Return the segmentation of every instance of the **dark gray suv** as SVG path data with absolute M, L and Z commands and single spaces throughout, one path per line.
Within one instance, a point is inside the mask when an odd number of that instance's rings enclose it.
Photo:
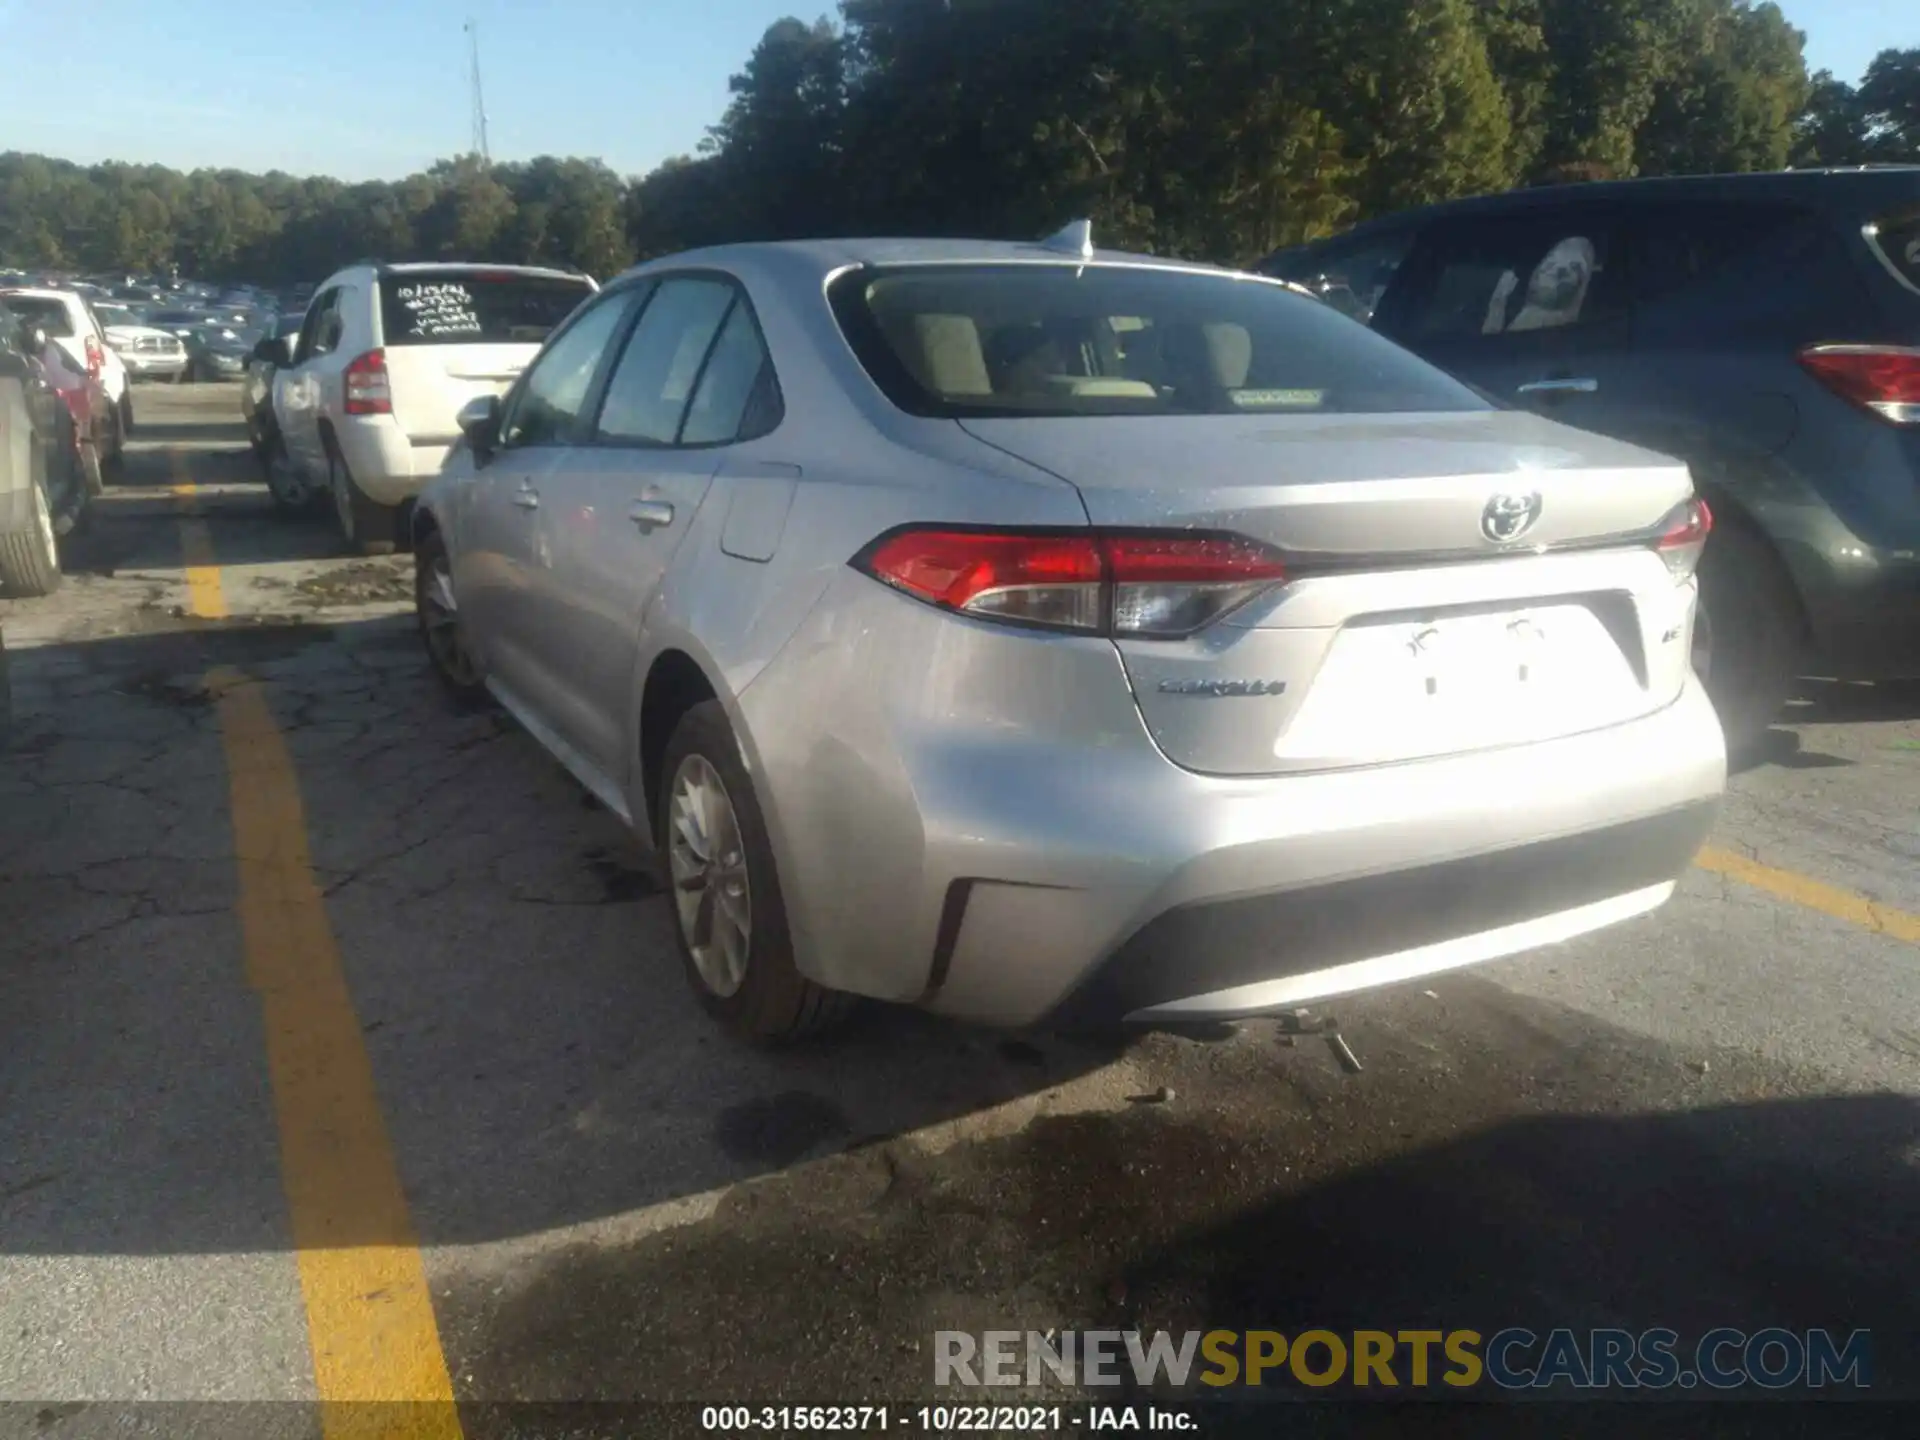
M 1260 268 L 1306 288 L 1497 399 L 1686 459 L 1717 523 L 1700 568 L 1703 618 L 1696 658 L 1735 752 L 1749 752 L 1775 716 L 1797 672 L 1877 680 L 1920 677 L 1920 166 L 1641 180 L 1543 188 L 1467 200 L 1385 217 L 1330 240 L 1278 253 Z

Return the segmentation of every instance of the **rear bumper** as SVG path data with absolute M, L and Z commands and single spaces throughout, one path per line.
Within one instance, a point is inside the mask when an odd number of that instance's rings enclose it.
M 454 442 L 449 439 L 418 441 L 408 435 L 391 416 L 339 417 L 333 430 L 356 484 L 372 501 L 385 506 L 397 506 L 414 499 L 440 470 Z
M 1194 904 L 1165 912 L 1140 929 L 1057 1009 L 1053 1021 L 1068 1026 L 1129 1021 L 1207 1020 L 1265 1012 L 1398 982 L 1554 943 L 1645 913 L 1662 903 L 1713 827 L 1718 804 L 1704 801 L 1599 830 L 1416 868 L 1260 896 Z
M 1661 905 L 1713 826 L 1726 776 L 1722 731 L 1703 692 L 1690 680 L 1678 703 L 1631 724 L 1542 744 L 1410 764 L 1229 786 L 1175 770 L 1138 796 L 1133 827 L 1086 834 L 1084 866 L 1108 882 L 1091 888 L 1046 883 L 1063 857 L 1035 852 L 1026 877 L 962 882 L 946 890 L 928 1008 L 999 1025 L 1217 1019 L 1272 1011 L 1522 952 L 1625 920 Z

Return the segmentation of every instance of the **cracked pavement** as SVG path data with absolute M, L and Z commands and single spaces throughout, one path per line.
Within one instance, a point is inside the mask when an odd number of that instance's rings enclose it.
M 1285 1044 L 1270 1024 L 1089 1042 L 991 1035 L 904 1013 L 872 1011 L 832 1044 L 782 1056 L 742 1051 L 707 1026 L 680 978 L 652 868 L 612 819 L 499 714 L 457 715 L 439 699 L 411 631 L 407 561 L 344 558 L 326 526 L 276 518 L 240 447 L 230 386 L 138 390 L 142 435 L 57 597 L 0 604 L 13 675 L 15 730 L 0 763 L 0 1399 L 56 1403 L 45 1433 L 79 1434 L 91 1401 L 313 1398 L 315 1381 L 287 1217 L 259 1006 L 245 979 L 226 760 L 208 672 L 224 666 L 261 682 L 300 779 L 310 849 L 423 1253 L 449 1372 L 463 1400 L 693 1397 L 869 1402 L 928 1394 L 933 1329 L 1125 1326 L 1817 1324 L 1873 1328 L 1885 1381 L 1919 1382 L 1920 948 L 1701 870 L 1666 910 L 1612 932 L 1434 984 L 1332 1006 L 1365 1070 L 1347 1075 L 1321 1042 Z M 1920 694 L 1810 682 L 1766 763 L 1735 779 L 1716 846 L 1920 914 Z M 171 484 L 194 480 L 233 619 L 191 619 Z

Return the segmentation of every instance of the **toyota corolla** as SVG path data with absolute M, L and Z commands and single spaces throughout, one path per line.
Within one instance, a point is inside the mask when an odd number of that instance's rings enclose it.
M 461 417 L 467 438 L 414 512 L 418 615 L 432 666 L 460 701 L 496 700 L 662 856 L 688 979 L 709 1010 L 743 1035 L 781 1041 L 824 1027 L 861 995 L 1002 1025 L 1215 1019 L 1269 1012 L 1562 941 L 1658 908 L 1710 829 L 1726 774 L 1720 729 L 1688 662 L 1696 561 L 1712 520 L 1679 462 L 1501 407 L 1292 286 L 1245 274 L 1092 249 L 1083 224 L 1041 244 L 874 240 L 745 245 L 666 257 L 628 272 L 576 310 L 504 399 L 476 400 Z

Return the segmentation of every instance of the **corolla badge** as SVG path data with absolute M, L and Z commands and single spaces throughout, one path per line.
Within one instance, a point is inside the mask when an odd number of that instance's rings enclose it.
M 1157 684 L 1159 693 L 1215 698 L 1272 696 L 1285 693 L 1287 682 L 1276 680 L 1228 680 L 1164 679 Z
M 1505 493 L 1493 495 L 1485 504 L 1481 518 L 1481 531 L 1487 539 L 1496 543 L 1507 543 L 1518 539 L 1531 529 L 1541 514 L 1542 500 L 1538 491 L 1524 494 Z

